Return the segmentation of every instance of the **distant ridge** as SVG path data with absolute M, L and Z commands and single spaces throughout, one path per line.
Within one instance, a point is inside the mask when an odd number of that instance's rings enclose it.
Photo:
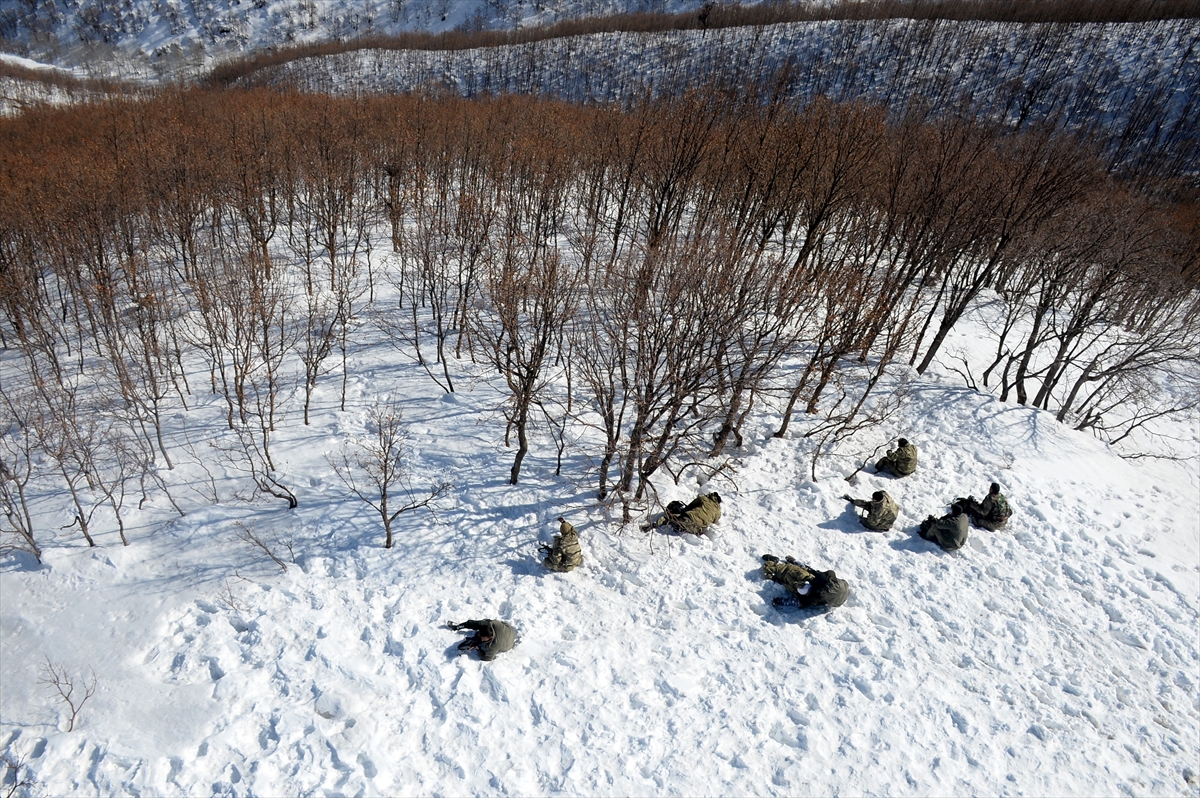
M 477 31 L 457 30 L 438 33 L 412 32 L 390 35 L 376 34 L 348 39 L 283 47 L 226 60 L 213 67 L 204 81 L 210 85 L 228 85 L 263 69 L 301 59 L 369 49 L 391 50 L 454 51 L 524 44 L 554 39 L 598 34 L 706 30 L 803 22 L 900 19 L 1024 23 L 1121 23 L 1200 18 L 1200 0 L 959 0 L 837 0 L 829 5 L 809 2 L 763 5 L 705 3 L 699 10 L 679 13 L 631 13 L 566 20 L 549 25 L 511 30 Z

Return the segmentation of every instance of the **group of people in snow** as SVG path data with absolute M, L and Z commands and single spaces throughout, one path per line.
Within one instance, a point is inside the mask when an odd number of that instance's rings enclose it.
M 783 585 L 789 595 L 773 599 L 774 606 L 837 607 L 845 603 L 849 595 L 849 584 L 832 570 L 819 570 L 787 556 L 782 559 L 772 554 L 762 554 L 762 577 Z M 947 550 L 959 549 L 967 540 L 969 523 L 993 532 L 1004 526 L 1011 515 L 1011 509 L 997 482 L 992 482 L 986 497 L 978 502 L 971 496 L 955 499 L 949 513 L 940 517 L 929 515 L 919 526 L 919 535 Z M 686 505 L 678 501 L 671 501 L 659 517 L 643 528 L 700 535 L 721 518 L 721 498 L 717 492 L 701 495 Z M 510 624 L 494 619 L 481 619 L 447 624 L 454 631 L 468 630 L 475 633 L 458 644 L 459 651 L 478 650 L 482 659 L 490 661 L 516 644 L 517 632 Z M 559 532 L 550 543 L 539 548 L 546 569 L 567 573 L 582 564 L 583 558 L 577 529 L 563 517 L 559 515 Z M 886 491 L 878 490 L 869 499 L 855 499 L 847 494 L 842 497 L 864 512 L 859 518 L 865 528 L 880 532 L 889 530 L 899 516 L 899 505 Z M 902 478 L 916 472 L 918 456 L 916 446 L 901 437 L 896 448 L 875 463 L 876 472 Z
M 992 482 L 985 500 L 978 502 L 972 496 L 954 499 L 949 513 L 940 517 L 929 515 L 918 527 L 922 538 L 935 542 L 945 550 L 959 549 L 967 541 L 969 524 L 994 532 L 1004 526 L 1012 512 L 997 482 Z M 845 494 L 842 498 L 867 512 L 859 518 L 864 527 L 877 531 L 885 531 L 891 528 L 899 513 L 899 504 L 885 491 L 874 491 L 870 500 L 857 499 Z M 916 472 L 917 448 L 904 438 L 899 438 L 897 449 L 889 452 L 875 464 L 877 472 L 903 477 Z

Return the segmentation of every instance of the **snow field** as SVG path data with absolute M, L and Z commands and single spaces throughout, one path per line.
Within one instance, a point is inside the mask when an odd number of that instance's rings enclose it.
M 69 530 L 56 533 L 42 569 L 9 560 L 0 575 L 1 750 L 24 763 L 30 794 L 687 794 L 1197 794 L 1200 575 L 1194 465 L 1129 462 L 1038 411 L 999 403 L 943 369 L 926 374 L 893 428 L 850 442 L 809 480 L 809 442 L 769 437 L 777 418 L 765 413 L 748 429 L 737 472 L 706 484 L 659 482 L 662 502 L 716 489 L 724 498 L 725 516 L 709 536 L 648 538 L 633 525 L 623 530 L 594 500 L 585 444 L 569 454 L 557 478 L 550 441 L 537 440 L 519 486 L 509 486 L 498 383 L 482 372 L 462 381 L 461 393 L 444 396 L 419 369 L 369 347 L 351 365 L 347 413 L 339 413 L 336 376 L 319 384 L 313 427 L 292 421 L 274 443 L 282 472 L 291 475 L 301 506 L 234 500 L 235 473 L 183 463 L 167 476 L 187 515 L 180 519 L 160 496 L 132 518 L 128 550 L 107 532 L 90 551 Z M 365 410 L 378 396 L 401 400 L 416 487 L 447 477 L 457 487 L 437 511 L 400 516 L 395 549 L 384 551 L 378 515 L 347 495 L 324 456 L 364 429 Z M 1001 533 L 974 530 L 964 549 L 948 554 L 914 534 L 920 520 L 963 493 L 981 496 L 992 479 L 1001 482 L 1016 514 Z M 852 584 L 849 603 L 826 613 L 774 609 L 769 601 L 783 589 L 761 579 L 759 555 L 766 551 L 835 570 Z M 68 734 L 59 707 L 35 678 L 45 658 L 98 675 L 100 690 Z M 446 620 L 504 617 L 520 630 L 519 646 L 490 664 L 460 654 Z M 918 473 L 899 481 L 863 471 L 850 486 L 840 478 L 879 443 L 901 433 L 921 449 Z M 545 572 L 535 551 L 555 530 L 562 513 L 580 529 L 586 564 L 568 575 Z M 889 533 L 866 532 L 840 494 L 865 495 L 886 489 L 901 503 L 901 518 Z M 236 536 L 246 526 L 296 555 L 285 572 Z M 185 419 L 194 443 L 222 406 L 205 398 Z M 46 504 L 46 529 L 67 523 Z M 204 498 L 215 483 L 223 502 Z

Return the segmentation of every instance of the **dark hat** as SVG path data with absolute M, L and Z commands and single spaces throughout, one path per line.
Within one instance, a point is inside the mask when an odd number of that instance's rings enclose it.
M 872 495 L 872 499 L 875 501 L 881 501 L 884 497 L 884 491 L 875 491 Z
M 827 604 L 832 607 L 837 607 L 843 605 L 846 601 L 850 592 L 848 584 L 845 580 L 838 578 L 832 571 L 826 572 L 829 576 L 827 584 L 824 590 Z
M 998 483 L 994 482 L 990 484 L 990 494 L 1000 494 L 1000 487 Z
M 909 443 L 907 439 L 902 437 L 898 439 L 898 444 L 902 447 L 909 445 L 907 444 Z

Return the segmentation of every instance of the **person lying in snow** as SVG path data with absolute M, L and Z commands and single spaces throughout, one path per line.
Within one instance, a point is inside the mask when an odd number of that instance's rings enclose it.
M 962 506 L 972 522 L 977 527 L 992 531 L 996 531 L 1005 525 L 1011 514 L 1011 509 L 1006 499 L 1000 491 L 999 483 L 992 482 L 988 494 L 982 502 L 976 502 L 972 496 L 955 499 L 956 503 Z
M 899 510 L 897 503 L 884 491 L 877 491 L 872 494 L 871 500 L 861 500 L 852 498 L 848 494 L 844 494 L 842 498 L 857 507 L 868 511 L 865 516 L 860 516 L 860 520 L 863 526 L 874 531 L 885 531 L 890 529 L 897 517 Z
M 456 632 L 463 629 L 474 630 L 476 634 L 463 640 L 458 647 L 459 651 L 479 650 L 481 659 L 488 661 L 494 660 L 497 655 L 510 650 L 515 646 L 517 633 L 514 627 L 502 621 L 491 619 L 470 620 L 460 623 L 448 622 L 447 627 Z
M 940 518 L 930 515 L 920 524 L 919 533 L 922 538 L 936 543 L 946 550 L 954 550 L 960 548 L 968 538 L 968 517 L 962 504 L 957 502 L 953 505 L 951 513 Z
M 764 561 L 763 574 L 765 578 L 783 585 L 788 589 L 790 596 L 773 598 L 774 606 L 798 606 L 804 608 L 822 606 L 838 607 L 845 603 L 849 594 L 848 582 L 837 577 L 834 571 L 816 571 L 808 566 L 797 563 L 790 555 L 782 562 L 775 555 L 765 554 L 760 558 Z
M 897 477 L 904 477 L 915 472 L 917 465 L 917 448 L 905 438 L 898 438 L 898 449 L 888 451 L 885 456 L 876 462 L 876 471 L 880 473 L 889 473 Z
M 552 545 L 541 545 L 540 550 L 547 555 L 542 562 L 548 569 L 561 572 L 568 572 L 582 564 L 583 558 L 580 544 L 576 528 L 559 515 L 560 533 L 554 536 Z
M 651 526 L 656 527 L 667 526 L 677 531 L 700 535 L 711 525 L 717 522 L 721 516 L 721 498 L 717 492 L 700 495 L 686 506 L 680 501 L 673 501 L 668 504 L 663 515 Z

